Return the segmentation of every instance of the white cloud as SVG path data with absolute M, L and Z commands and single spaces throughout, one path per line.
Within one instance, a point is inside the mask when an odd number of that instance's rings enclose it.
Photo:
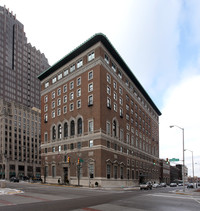
M 165 105 L 162 111 L 162 115 L 160 118 L 160 157 L 165 158 L 178 158 L 181 160 L 183 159 L 183 155 L 182 130 L 176 128 L 170 129 L 169 126 L 174 125 L 184 128 L 185 140 L 185 149 L 194 150 L 195 162 L 200 162 L 200 135 L 199 131 L 200 115 L 200 100 L 199 96 L 200 84 L 200 73 L 199 75 L 195 75 L 185 78 L 178 84 L 174 87 L 170 88 L 164 97 L 165 97 Z M 191 152 L 185 152 L 186 157 L 185 159 L 188 166 L 190 175 L 191 175 Z M 200 172 L 197 167 L 195 173 L 200 175 Z

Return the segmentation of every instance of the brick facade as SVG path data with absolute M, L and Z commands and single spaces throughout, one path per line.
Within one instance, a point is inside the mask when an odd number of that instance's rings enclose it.
M 159 155 L 159 118 L 160 112 L 132 73 L 108 40 L 104 35 L 98 34 L 93 37 L 69 54 L 43 73 L 38 77 L 41 81 L 42 91 L 41 95 L 42 133 L 42 173 L 45 181 L 50 182 L 57 183 L 58 179 L 63 183 L 78 184 L 86 186 L 91 185 L 95 185 L 95 182 L 102 186 L 119 186 L 134 185 L 144 180 L 158 181 L 159 177 L 159 165 L 158 161 Z

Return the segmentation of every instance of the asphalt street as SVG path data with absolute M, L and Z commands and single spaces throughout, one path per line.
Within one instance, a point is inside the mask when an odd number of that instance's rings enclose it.
M 123 210 L 127 211 L 131 210 L 138 211 L 146 210 L 167 211 L 193 211 L 200 210 L 200 192 L 196 192 L 187 189 L 185 193 L 183 193 L 181 187 L 173 188 L 168 187 L 166 188 L 159 188 L 147 191 L 145 190 L 141 191 L 137 188 L 108 188 L 104 189 L 98 188 L 68 187 L 64 186 L 24 183 L 12 183 L 8 182 L 6 185 L 10 193 L 0 195 L 0 211 L 7 211 L 11 210 L 20 211 L 26 210 L 33 211 L 44 211 L 69 210 L 82 211 L 86 210 L 95 211 L 114 211 Z M 14 193 L 17 189 L 18 193 Z

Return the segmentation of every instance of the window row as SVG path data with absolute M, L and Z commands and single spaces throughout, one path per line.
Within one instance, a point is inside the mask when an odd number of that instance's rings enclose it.
M 83 134 L 83 122 L 82 118 L 78 118 L 77 121 L 73 120 L 72 120 L 68 123 L 69 122 L 62 123 L 64 124 L 53 125 L 51 129 L 51 140 L 61 139 L 63 138 L 72 137 L 76 135 L 80 136 L 81 135 Z M 91 133 L 94 131 L 94 124 L 93 119 L 89 120 L 88 121 L 88 132 Z M 48 141 L 48 136 L 47 132 L 45 132 L 44 136 L 44 140 L 46 144 Z
M 60 80 L 64 77 L 68 75 L 68 74 L 73 72 L 77 69 L 78 69 L 84 65 L 83 63 L 83 59 L 79 59 L 77 62 L 70 65 L 61 72 L 59 73 L 51 79 L 51 82 L 53 84 Z M 95 53 L 93 52 L 92 52 L 88 54 L 88 62 L 92 61 L 95 57 Z M 49 81 L 46 81 L 45 84 L 45 89 L 49 87 L 50 83 Z

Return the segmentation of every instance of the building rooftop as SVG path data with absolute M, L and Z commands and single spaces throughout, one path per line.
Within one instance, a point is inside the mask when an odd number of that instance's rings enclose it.
M 145 90 L 124 61 L 120 55 L 107 38 L 104 34 L 100 33 L 94 35 L 83 43 L 68 54 L 61 59 L 56 63 L 49 68 L 38 76 L 38 79 L 41 80 L 45 79 L 47 77 L 67 63 L 69 62 L 83 52 L 97 43 L 100 42 L 104 45 L 113 57 L 119 64 L 121 67 L 126 73 L 146 99 L 156 112 L 159 116 L 161 113 L 157 107 L 149 96 Z

